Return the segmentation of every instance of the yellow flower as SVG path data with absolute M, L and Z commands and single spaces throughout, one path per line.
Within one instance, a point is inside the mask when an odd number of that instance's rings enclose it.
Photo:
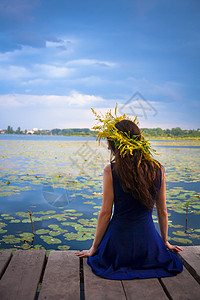
M 157 155 L 163 154 L 161 153 L 156 153 L 156 150 L 152 149 L 148 139 L 146 141 L 142 133 L 143 133 L 144 129 L 142 130 L 140 135 L 140 139 L 137 139 L 138 136 L 130 136 L 130 132 L 128 133 L 120 131 L 115 127 L 116 123 L 122 120 L 129 120 L 133 122 L 137 125 L 140 121 L 137 121 L 137 115 L 133 120 L 124 113 L 123 116 L 117 117 L 117 103 L 115 109 L 115 116 L 112 115 L 111 108 L 103 117 L 103 114 L 100 115 L 96 113 L 92 107 L 91 110 L 95 114 L 97 122 L 100 122 L 100 125 L 96 125 L 91 128 L 97 131 L 97 140 L 99 140 L 99 144 L 101 139 L 106 138 L 110 140 L 115 142 L 115 146 L 120 150 L 120 155 L 123 157 L 128 154 L 133 155 L 133 150 L 137 149 L 140 151 L 141 155 L 138 165 L 139 166 L 143 158 L 151 161 L 155 161 L 151 156 L 151 150 Z M 154 162 L 158 165 L 156 161 Z

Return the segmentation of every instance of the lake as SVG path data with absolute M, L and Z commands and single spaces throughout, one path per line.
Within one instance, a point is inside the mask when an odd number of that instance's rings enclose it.
M 102 199 L 102 192 L 103 170 L 104 166 L 109 163 L 110 153 L 104 140 L 99 147 L 96 138 L 91 137 L 12 135 L 1 134 L 0 139 L 1 161 L 0 168 L 1 172 L 0 179 L 0 197 L 1 202 L 0 215 L 0 248 L 14 250 L 19 249 L 44 249 L 48 251 L 57 249 L 64 250 L 81 250 L 90 248 L 95 235 L 98 213 L 101 207 Z M 153 156 L 165 166 L 166 186 L 166 195 L 169 219 L 169 239 L 172 244 L 185 245 L 200 245 L 200 239 L 200 158 L 200 141 L 158 140 L 150 140 L 152 147 L 162 154 Z M 157 216 L 154 208 L 153 217 L 156 227 L 159 232 Z M 30 217 L 32 217 L 35 235 L 34 237 Z

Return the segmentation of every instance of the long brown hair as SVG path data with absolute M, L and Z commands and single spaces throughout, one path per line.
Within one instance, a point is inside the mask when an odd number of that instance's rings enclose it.
M 121 158 L 119 149 L 115 145 L 114 141 L 107 139 L 110 147 L 112 156 L 111 157 L 110 162 L 113 162 L 113 170 L 116 174 L 121 184 L 124 191 L 129 193 L 149 209 L 153 210 L 154 204 L 154 200 L 152 196 L 152 191 L 156 195 L 157 191 L 158 182 L 160 182 L 160 173 L 159 168 L 154 162 L 147 160 L 142 159 L 139 169 L 137 165 L 140 159 L 140 153 L 138 149 L 133 150 L 133 155 L 128 154 Z M 137 135 L 137 139 L 141 139 L 141 133 L 139 127 L 133 122 L 129 120 L 122 120 L 114 125 L 119 131 L 126 132 L 130 132 L 130 135 Z M 159 164 L 161 168 L 161 163 L 157 161 Z

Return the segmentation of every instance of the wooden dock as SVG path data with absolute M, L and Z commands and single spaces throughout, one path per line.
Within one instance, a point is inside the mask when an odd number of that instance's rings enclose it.
M 80 258 L 75 255 L 76 250 L 58 251 L 51 251 L 47 258 L 45 250 L 16 250 L 12 256 L 12 251 L 0 251 L 0 300 L 7 300 L 80 300 L 132 300 L 136 299 L 149 300 L 175 299 L 186 300 L 196 300 L 200 299 L 200 246 L 187 246 L 183 252 L 178 253 L 178 255 L 184 263 L 184 268 L 183 272 L 173 277 L 144 279 L 122 280 L 111 280 L 102 278 L 92 273 L 91 269 L 87 264 L 87 258 Z

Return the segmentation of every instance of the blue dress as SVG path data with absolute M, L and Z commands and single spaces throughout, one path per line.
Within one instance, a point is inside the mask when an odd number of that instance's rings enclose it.
M 152 217 L 152 211 L 148 209 L 137 201 L 128 193 L 124 192 L 118 179 L 113 169 L 113 164 L 111 163 L 114 193 L 114 212 L 104 235 L 95 253 L 87 258 L 87 263 L 91 268 L 93 273 L 104 278 L 116 280 L 128 280 L 136 278 L 168 277 L 175 275 L 183 270 L 183 265 L 177 255 L 168 250 L 156 229 Z M 160 182 L 157 178 L 157 190 L 159 191 L 161 184 L 161 175 L 160 178 Z

